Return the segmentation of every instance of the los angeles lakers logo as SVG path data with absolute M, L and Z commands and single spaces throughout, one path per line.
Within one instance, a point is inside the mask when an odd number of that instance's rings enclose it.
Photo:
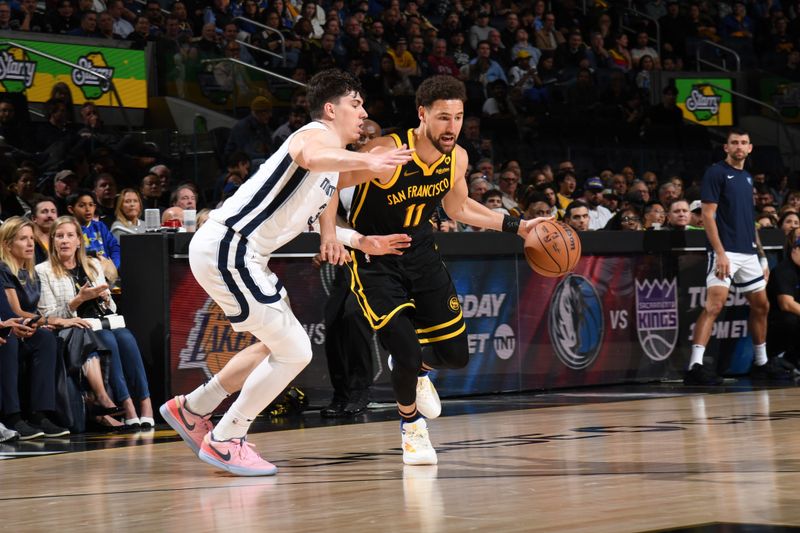
M 458 300 L 456 296 L 451 296 L 448 303 L 450 309 L 455 313 L 457 313 L 460 309 L 460 305 Z
M 194 324 L 188 336 L 185 347 L 180 351 L 178 369 L 200 368 L 205 373 L 208 379 L 220 371 L 229 360 L 238 352 L 257 341 L 253 336 L 246 332 L 236 332 L 231 329 L 229 321 L 221 309 L 212 299 L 208 298 L 205 304 L 197 309 L 194 318 Z

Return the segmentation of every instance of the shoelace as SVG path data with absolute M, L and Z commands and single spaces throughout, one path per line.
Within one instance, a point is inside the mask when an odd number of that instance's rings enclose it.
M 416 445 L 423 444 L 425 448 L 429 446 L 429 442 L 427 429 L 416 427 L 418 428 L 409 429 L 405 430 L 408 440 L 412 441 Z
M 240 458 L 245 459 L 250 455 L 254 455 L 260 459 L 261 459 L 260 455 L 255 450 L 255 445 L 249 442 L 242 438 L 241 441 L 242 445 L 239 450 L 239 454 Z
M 203 429 L 207 432 L 209 432 L 213 430 L 213 426 L 210 421 L 211 415 L 208 415 L 204 417 L 201 417 L 201 424 L 203 425 Z

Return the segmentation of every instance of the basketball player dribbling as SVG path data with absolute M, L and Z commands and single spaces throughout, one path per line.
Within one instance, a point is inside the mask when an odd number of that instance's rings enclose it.
M 452 76 L 435 76 L 424 80 L 415 94 L 420 123 L 418 127 L 398 135 L 385 136 L 371 141 L 364 150 L 392 152 L 405 145 L 414 150 L 411 162 L 378 172 L 357 171 L 341 175 L 340 187 L 352 181 L 362 181 L 354 194 L 349 221 L 356 231 L 378 235 L 402 232 L 412 236 L 411 247 L 401 256 L 373 257 L 362 251 L 352 251 L 353 290 L 369 322 L 390 354 L 391 379 L 401 421 L 403 462 L 410 465 L 437 464 L 436 453 L 430 442 L 425 418 L 436 418 L 441 412 L 441 403 L 426 373 L 432 369 L 464 367 L 468 361 L 468 347 L 464 320 L 453 283 L 435 246 L 430 218 L 440 202 L 449 218 L 468 225 L 519 234 L 524 239 L 536 224 L 550 217 L 522 220 L 495 212 L 469 198 L 465 174 L 468 164 L 467 152 L 456 143 L 463 121 L 466 94 L 464 84 Z
M 257 454 L 245 437 L 253 420 L 310 361 L 312 353 L 309 337 L 289 307 L 284 287 L 267 267 L 272 252 L 309 228 L 319 219 L 322 259 L 338 265 L 350 260 L 343 245 L 337 242 L 335 220 L 339 171 L 363 171 L 376 174 L 388 173 L 411 159 L 411 151 L 404 146 L 377 153 L 359 153 L 345 150 L 345 146 L 358 140 L 365 113 L 359 82 L 348 74 L 332 68 L 317 74 L 309 81 L 308 96 L 313 121 L 292 134 L 237 192 L 209 216 L 209 220 L 197 231 L 190 245 L 189 258 L 192 272 L 199 283 L 223 310 L 235 331 L 250 333 L 260 341 L 235 355 L 215 377 L 186 396 L 177 396 L 160 407 L 162 416 L 204 462 L 239 476 L 275 475 L 277 468 Z M 398 254 L 408 246 L 408 235 L 365 236 L 345 229 L 338 238 L 370 255 Z M 211 412 L 228 396 L 241 389 L 241 393 L 214 428 L 209 421 Z

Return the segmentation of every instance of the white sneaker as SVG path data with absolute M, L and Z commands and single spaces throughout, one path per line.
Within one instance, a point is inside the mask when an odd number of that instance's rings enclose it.
M 8 428 L 0 422 L 0 443 L 5 442 L 12 442 L 18 439 L 20 435 L 17 431 Z
M 425 376 L 419 376 L 416 389 L 416 405 L 418 412 L 428 419 L 434 419 L 441 415 L 441 402 L 437 392 L 432 382 L 426 374 Z
M 416 407 L 420 414 L 428 419 L 434 419 L 441 415 L 441 402 L 437 392 L 430 378 L 426 375 L 424 376 L 419 376 L 416 389 Z M 393 360 L 391 354 L 388 359 L 388 366 L 391 372 L 393 368 Z
M 401 428 L 403 455 L 403 463 L 409 465 L 436 465 L 438 461 L 436 452 L 430 442 L 426 422 L 424 418 L 420 418 L 413 423 L 401 422 Z

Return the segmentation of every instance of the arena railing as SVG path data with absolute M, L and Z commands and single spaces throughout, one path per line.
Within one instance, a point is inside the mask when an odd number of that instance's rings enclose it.
M 285 39 L 283 35 L 280 31 L 270 27 L 261 23 L 245 17 L 239 16 L 232 19 L 243 21 L 254 26 L 261 28 L 269 33 L 275 33 L 279 37 L 281 49 L 281 56 L 284 68 L 286 65 L 286 54 Z
M 701 53 L 704 46 L 715 48 L 733 56 L 735 60 L 736 66 L 735 72 L 741 72 L 741 59 L 738 53 L 732 49 L 709 40 L 701 40 L 697 46 L 695 54 L 696 63 L 698 72 L 700 73 L 702 65 L 706 65 L 724 72 L 732 72 L 727 66 L 725 55 L 721 55 L 722 66 L 702 58 Z

